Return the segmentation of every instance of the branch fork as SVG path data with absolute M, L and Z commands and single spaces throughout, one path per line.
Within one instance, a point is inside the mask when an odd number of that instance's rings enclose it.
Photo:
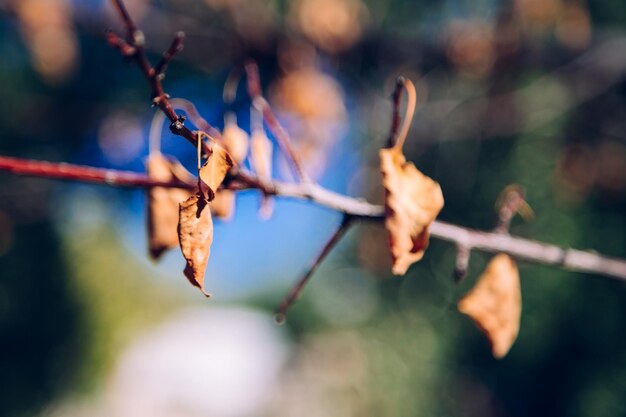
M 257 64 L 251 61 L 244 66 L 247 79 L 247 88 L 252 104 L 286 156 L 297 179 L 296 184 L 264 180 L 238 166 L 233 167 L 221 188 L 236 191 L 254 189 L 261 191 L 264 195 L 307 200 L 343 213 L 343 220 L 314 261 L 277 309 L 277 321 L 283 320 L 288 309 L 299 297 L 303 288 L 324 259 L 357 220 L 382 222 L 385 218 L 385 207 L 332 192 L 311 181 L 304 170 L 287 132 L 281 125 L 262 93 Z M 514 213 L 523 214 L 528 207 L 519 189 L 511 189 L 500 205 L 498 224 L 493 232 L 478 231 L 436 220 L 428 228 L 432 237 L 451 242 L 457 245 L 456 274 L 458 280 L 465 274 L 471 251 L 478 250 L 494 253 L 506 253 L 518 259 L 575 270 L 600 274 L 626 281 L 626 260 L 609 258 L 593 252 L 562 248 L 552 245 L 509 235 L 508 229 Z M 194 146 L 199 143 L 198 138 L 210 135 L 220 141 L 219 131 L 200 117 L 192 103 L 181 99 L 172 99 L 164 92 L 162 84 L 168 65 L 183 48 L 184 33 L 178 32 L 156 66 L 150 65 L 144 50 L 145 38 L 128 13 L 122 0 L 112 0 L 124 22 L 127 33 L 125 40 L 113 32 L 106 32 L 107 43 L 119 50 L 121 55 L 136 62 L 151 87 L 154 106 L 158 107 L 169 121 L 171 132 L 186 139 Z M 182 182 L 177 179 L 166 182 L 151 180 L 146 174 L 4 157 L 0 156 L 0 169 L 16 174 L 97 183 L 111 186 L 145 188 L 160 187 L 194 190 L 197 186 L 195 182 Z M 410 90 L 408 95 L 407 112 L 401 127 L 400 106 L 403 90 L 407 84 L 406 80 L 399 78 L 392 96 L 393 108 L 391 128 L 388 140 L 389 147 L 401 146 L 406 137 L 413 110 Z M 182 108 L 200 130 L 195 132 L 185 126 L 186 117 L 175 112 L 174 108 Z M 202 140 L 202 152 L 211 155 L 211 146 Z

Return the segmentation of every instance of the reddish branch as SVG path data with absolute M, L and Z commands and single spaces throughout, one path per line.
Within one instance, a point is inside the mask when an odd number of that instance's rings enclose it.
M 110 45 L 119 49 L 123 55 L 135 61 L 149 83 L 152 91 L 153 105 L 159 107 L 170 121 L 170 130 L 175 134 L 183 137 L 195 146 L 197 142 L 197 136 L 188 128 L 184 124 L 185 118 L 177 114 L 169 102 L 169 95 L 165 93 L 162 84 L 165 68 L 174 55 L 182 50 L 184 35 L 180 31 L 176 36 L 169 49 L 164 54 L 156 69 L 151 65 L 146 55 L 144 47 L 145 43 L 145 37 L 142 31 L 138 29 L 128 12 L 122 0 L 113 0 L 113 4 L 117 8 L 126 28 L 126 39 L 122 39 L 116 34 L 112 32 L 107 32 L 107 40 Z M 205 153 L 210 154 L 210 149 L 205 143 L 204 148 Z
M 197 187 L 196 183 L 184 183 L 178 180 L 166 182 L 152 180 L 146 174 L 134 172 L 106 169 L 63 163 L 56 163 L 7 157 L 0 156 L 0 170 L 10 172 L 17 175 L 22 175 L 93 183 L 120 187 L 141 188 L 160 187 L 194 189 Z
M 384 217 L 384 207 L 338 194 L 311 182 L 304 171 L 287 133 L 277 119 L 267 101 L 262 95 L 258 69 L 255 63 L 251 62 L 245 65 L 248 83 L 248 91 L 254 107 L 262 116 L 266 126 L 272 133 L 290 162 L 299 183 L 264 182 L 244 170 L 234 170 L 224 186 L 232 190 L 258 189 L 266 195 L 303 199 L 328 207 L 344 214 L 344 221 L 332 236 L 311 266 L 295 286 L 278 309 L 277 318 L 282 319 L 287 310 L 298 298 L 303 288 L 317 268 L 346 232 L 354 219 L 382 221 Z M 626 281 L 626 260 L 613 259 L 588 251 L 566 249 L 536 241 L 510 236 L 506 231 L 513 212 L 502 215 L 496 232 L 482 232 L 438 221 L 432 224 L 430 230 L 432 237 L 455 243 L 458 249 L 456 270 L 458 277 L 462 276 L 467 268 L 470 254 L 473 249 L 495 253 L 507 253 L 517 258 L 539 263 L 575 270 L 601 274 Z M 184 34 L 179 31 L 158 64 L 153 68 L 148 60 L 144 48 L 145 38 L 128 13 L 122 0 L 112 0 L 126 26 L 126 38 L 122 39 L 112 31 L 107 34 L 108 43 L 119 49 L 122 55 L 135 61 L 150 84 L 154 105 L 159 107 L 170 122 L 170 130 L 175 134 L 183 137 L 195 146 L 197 142 L 197 135 L 184 125 L 185 118 L 177 114 L 162 86 L 166 68 L 175 55 L 182 50 Z M 0 157 L 0 169 L 17 174 L 104 184 L 112 186 L 149 188 L 154 186 L 194 189 L 195 183 L 183 183 L 177 180 L 166 182 L 153 181 L 144 174 L 73 165 Z M 390 144 L 397 138 L 400 122 L 399 109 L 404 81 L 399 79 L 393 95 L 393 108 Z M 196 126 L 217 136 L 216 130 L 197 114 L 193 104 L 184 109 L 196 120 Z M 203 144 L 205 153 L 212 152 L 207 144 Z
M 554 245 L 501 233 L 479 231 L 439 221 L 435 221 L 430 227 L 431 237 L 454 243 L 468 250 L 473 249 L 491 253 L 507 253 L 514 257 L 536 263 L 555 266 L 576 271 L 595 273 L 626 281 L 626 260 L 609 258 L 591 251 L 584 251 L 559 247 Z M 14 174 L 97 183 L 113 186 L 143 188 L 158 186 L 184 188 L 193 188 L 195 184 L 153 182 L 145 174 L 87 167 L 62 163 L 53 163 L 4 157 L 0 157 L 0 171 L 8 171 Z M 384 207 L 361 200 L 335 193 L 318 185 L 308 184 L 296 184 L 274 181 L 270 183 L 263 183 L 254 176 L 242 170 L 237 177 L 246 181 L 233 180 L 229 183 L 228 188 L 235 190 L 257 189 L 269 195 L 306 200 L 348 215 L 355 219 L 379 221 L 384 220 Z

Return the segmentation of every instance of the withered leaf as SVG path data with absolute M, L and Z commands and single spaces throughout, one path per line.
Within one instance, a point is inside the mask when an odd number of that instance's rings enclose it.
M 234 214 L 235 202 L 235 194 L 232 190 L 221 189 L 216 192 L 215 197 L 210 203 L 210 207 L 212 214 L 221 219 L 226 220 L 230 220 Z
M 184 273 L 191 284 L 197 287 L 208 297 L 211 295 L 205 290 L 204 283 L 205 272 L 209 257 L 213 236 L 213 226 L 211 212 L 206 201 L 200 192 L 192 195 L 186 200 L 179 205 L 179 213 L 178 236 L 181 249 L 186 262 Z
M 216 191 L 223 181 L 228 171 L 233 165 L 233 161 L 227 151 L 221 145 L 214 143 L 212 148 L 212 152 L 203 166 L 199 169 L 199 176 L 205 186 L 203 188 L 208 188 L 207 197 L 209 201 L 214 199 Z
M 267 182 L 271 181 L 272 175 L 272 155 L 273 147 L 271 142 L 265 133 L 263 129 L 254 129 L 252 133 L 250 144 L 251 150 L 251 163 L 254 170 L 262 181 Z M 272 199 L 267 196 L 263 196 L 259 213 L 262 219 L 268 219 L 272 214 L 273 208 Z
M 256 129 L 252 132 L 251 141 L 251 161 L 253 169 L 262 180 L 269 181 L 272 176 L 272 155 L 273 147 L 271 142 L 265 133 L 262 129 Z
M 518 269 L 515 262 L 509 255 L 499 254 L 492 259 L 472 290 L 461 299 L 458 304 L 459 311 L 470 316 L 475 323 L 485 334 L 490 342 L 494 357 L 501 358 L 506 355 L 518 335 L 521 315 L 521 294 Z
M 148 231 L 149 253 L 153 259 L 157 259 L 167 250 L 178 245 L 178 236 L 177 231 L 179 203 L 188 198 L 191 194 L 188 190 L 176 188 L 154 187 L 148 190 L 147 220 L 148 224 Z M 159 152 L 152 152 L 148 158 L 147 163 L 147 173 L 150 179 L 163 182 L 167 182 L 177 179 L 183 182 L 193 183 L 195 179 L 178 161 L 166 157 Z
M 444 201 L 441 189 L 438 183 L 421 173 L 413 163 L 407 162 L 399 145 L 391 148 L 380 150 L 381 170 L 383 177 L 383 185 L 386 191 L 385 196 L 385 205 L 386 213 L 385 226 L 389 235 L 389 243 L 393 261 L 392 272 L 397 275 L 404 275 L 411 264 L 421 259 L 428 245 L 430 224 L 434 221 L 443 207 Z
M 232 113 L 228 113 L 225 118 L 225 124 L 222 135 L 224 145 L 236 163 L 241 164 L 247 156 L 249 144 L 249 137 L 247 133 L 237 125 L 236 116 Z

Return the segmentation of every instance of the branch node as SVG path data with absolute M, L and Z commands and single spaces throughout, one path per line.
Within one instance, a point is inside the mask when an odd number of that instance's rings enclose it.
M 129 57 L 133 56 L 136 52 L 136 48 L 127 43 L 126 41 L 121 38 L 114 32 L 108 29 L 105 34 L 106 40 L 109 45 L 116 48 L 120 51 L 121 55 L 125 57 Z
M 145 37 L 144 32 L 138 29 L 133 32 L 132 37 L 132 45 L 140 48 L 144 47 L 145 43 Z
M 516 213 L 521 215 L 525 220 L 531 220 L 534 214 L 532 210 L 525 199 L 525 191 L 523 187 L 517 184 L 511 184 L 504 188 L 497 200 L 496 204 L 496 208 L 498 211 L 498 222 L 493 232 L 508 234 L 511 222 Z
M 454 278 L 456 283 L 460 283 L 465 277 L 467 273 L 468 267 L 469 262 L 471 254 L 471 249 L 469 246 L 457 245 L 456 262 L 455 261 Z
M 180 31 L 176 33 L 169 47 L 163 54 L 161 59 L 158 63 L 154 68 L 156 76 L 159 81 L 164 78 L 167 67 L 174 57 L 178 53 L 183 50 L 183 43 L 185 36 L 184 32 Z
M 179 134 L 183 131 L 184 127 L 184 123 L 186 119 L 187 118 L 183 115 L 179 115 L 178 119 L 172 123 L 170 125 L 170 131 L 175 134 Z

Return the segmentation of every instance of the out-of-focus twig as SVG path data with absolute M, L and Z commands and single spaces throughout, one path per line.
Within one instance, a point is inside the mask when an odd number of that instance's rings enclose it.
M 450 242 L 471 250 L 478 250 L 491 253 L 506 253 L 517 258 L 540 264 L 555 266 L 571 270 L 598 274 L 626 281 L 626 260 L 607 257 L 592 251 L 585 251 L 560 247 L 546 243 L 500 233 L 480 231 L 440 221 L 434 221 L 430 228 L 431 237 Z M 306 200 L 361 220 L 383 221 L 385 215 L 383 206 L 372 204 L 367 201 L 346 196 L 328 190 L 318 185 L 297 184 L 274 181 L 270 182 L 263 182 L 246 171 L 240 170 L 236 179 L 231 180 L 225 187 L 234 190 L 258 189 L 269 195 L 280 197 Z M 7 171 L 17 175 L 23 175 L 88 182 L 113 186 L 143 188 L 158 186 L 194 189 L 195 184 L 154 182 L 144 174 L 96 168 L 60 163 L 54 163 L 5 157 L 0 157 L 0 171 Z
M 298 280 L 276 310 L 275 319 L 278 323 L 284 322 L 288 310 L 300 296 L 302 291 L 314 273 L 328 255 L 346 233 L 352 224 L 353 218 L 348 215 L 344 215 L 344 218 L 339 226 L 332 235 L 313 262 L 302 277 Z
M 299 181 L 306 183 L 311 183 L 310 179 L 304 170 L 299 157 L 292 147 L 291 140 L 287 132 L 280 123 L 274 114 L 269 104 L 262 94 L 259 74 L 257 64 L 252 61 L 248 61 L 245 66 L 248 90 L 253 105 L 262 116 L 268 129 L 276 139 L 282 151 L 287 157 L 294 172 Z
M 159 73 L 149 62 L 144 49 L 145 39 L 143 32 L 139 30 L 126 8 L 123 0 L 112 0 L 122 19 L 126 28 L 126 39 L 124 40 L 112 32 L 107 32 L 107 40 L 110 45 L 119 49 L 123 55 L 135 61 L 150 85 L 152 92 L 153 104 L 161 109 L 170 122 L 170 130 L 175 134 L 183 137 L 195 146 L 197 141 L 197 135 L 184 125 L 185 118 L 176 113 L 169 100 L 169 95 L 165 93 L 162 83 L 165 68 L 174 54 L 182 48 L 184 36 L 182 32 L 178 32 L 170 47 L 158 65 Z M 211 148 L 204 143 L 204 153 L 211 154 Z

